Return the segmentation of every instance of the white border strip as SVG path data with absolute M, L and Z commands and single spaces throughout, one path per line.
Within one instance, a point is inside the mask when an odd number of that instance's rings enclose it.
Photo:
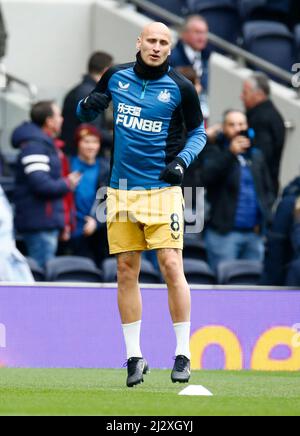
M 101 288 L 105 289 L 112 288 L 117 288 L 117 283 L 78 283 L 56 282 L 38 282 L 26 284 L 22 283 L 10 282 L 0 282 L 0 292 L 2 287 L 32 288 L 67 288 L 90 289 L 97 289 Z M 296 291 L 300 292 L 300 288 L 287 287 L 255 286 L 240 286 L 236 285 L 232 286 L 212 285 L 191 285 L 190 288 L 191 290 L 208 291 L 206 290 L 217 291 L 286 291 Z M 167 286 L 163 284 L 140 284 L 142 289 L 152 289 L 156 290 L 167 289 Z

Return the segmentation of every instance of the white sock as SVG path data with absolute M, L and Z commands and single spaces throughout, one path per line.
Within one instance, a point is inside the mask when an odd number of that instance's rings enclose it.
M 133 357 L 142 357 L 142 355 L 140 347 L 140 337 L 141 325 L 141 321 L 139 321 L 129 324 L 122 324 L 127 354 L 127 359 L 129 359 Z
M 189 322 L 184 322 L 180 323 L 175 323 L 174 326 L 177 342 L 177 346 L 175 354 L 175 356 L 183 355 L 189 359 L 191 358 L 190 347 L 190 333 L 191 323 Z

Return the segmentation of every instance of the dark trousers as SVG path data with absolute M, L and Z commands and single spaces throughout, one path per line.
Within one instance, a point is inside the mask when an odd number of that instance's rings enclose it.
M 91 258 L 95 262 L 98 267 L 100 267 L 104 259 L 108 257 L 109 253 L 108 245 L 107 232 L 106 226 L 101 226 L 91 237 L 86 237 L 83 235 L 73 238 L 72 239 L 70 245 L 73 254 L 77 256 L 81 256 Z

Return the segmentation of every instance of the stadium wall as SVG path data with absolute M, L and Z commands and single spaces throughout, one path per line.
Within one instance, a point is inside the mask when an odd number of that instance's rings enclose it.
M 120 368 L 125 358 L 125 351 L 116 300 L 117 291 L 115 286 L 109 285 L 84 287 L 63 285 L 9 286 L 2 284 L 0 288 L 0 365 L 10 367 L 46 368 L 51 367 L 74 368 Z M 193 369 L 215 369 L 238 370 L 247 369 L 273 371 L 300 371 L 300 291 L 294 290 L 223 288 L 201 288 L 193 287 L 192 292 L 193 309 L 192 314 L 192 331 L 191 344 Z M 168 314 L 167 291 L 165 287 L 143 287 L 144 310 L 142 336 L 142 350 L 153 368 L 167 368 L 171 366 L 175 347 L 175 337 L 171 321 Z
M 96 50 L 102 50 L 110 52 L 114 56 L 117 63 L 131 61 L 135 55 L 135 41 L 142 28 L 149 20 L 136 12 L 130 7 L 120 7 L 118 2 L 113 0 L 2 0 L 3 9 L 9 35 L 7 54 L 5 58 L 5 64 L 9 72 L 37 86 L 39 90 L 39 98 L 57 98 L 60 102 L 66 91 L 80 81 L 82 76 L 86 71 L 87 62 L 91 53 Z
M 38 87 L 39 91 L 39 98 L 56 98 L 60 99 L 67 89 L 80 80 L 81 75 L 85 72 L 87 60 L 91 51 L 91 31 L 92 21 L 91 0 L 45 0 L 41 1 L 27 0 L 3 0 L 2 4 L 9 37 L 7 53 L 4 61 L 9 72 Z

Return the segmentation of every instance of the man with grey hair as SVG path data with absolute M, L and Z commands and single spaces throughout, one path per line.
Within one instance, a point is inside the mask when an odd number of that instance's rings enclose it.
M 208 42 L 208 37 L 209 29 L 208 24 L 205 18 L 199 15 L 193 15 L 188 17 L 181 29 L 180 38 L 177 44 L 174 48 L 171 55 L 170 62 L 174 68 L 191 66 L 195 71 L 202 87 L 200 95 L 201 106 L 205 118 L 207 118 L 209 114 L 207 101 L 208 83 L 208 68 L 209 52 L 207 48 Z
M 285 140 L 285 126 L 283 118 L 273 103 L 270 98 L 271 90 L 268 77 L 262 73 L 255 73 L 244 82 L 242 95 L 241 97 L 246 109 L 249 126 L 255 131 L 255 145 L 262 150 L 269 170 L 272 181 L 274 194 L 278 195 L 280 185 L 279 180 L 280 166 Z

